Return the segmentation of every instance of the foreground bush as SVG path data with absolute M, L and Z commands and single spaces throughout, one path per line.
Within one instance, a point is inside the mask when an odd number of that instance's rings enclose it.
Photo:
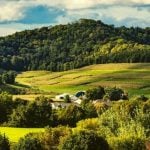
M 12 105 L 13 103 L 12 96 L 5 92 L 4 92 L 0 94 L 0 124 L 5 122 L 8 121 L 8 116 L 11 114 L 12 110 Z
M 114 87 L 115 88 L 112 88 L 106 89 L 108 96 L 111 101 L 116 101 L 122 99 L 127 99 L 129 98 L 125 97 L 124 92 L 122 89 Z
M 40 141 L 37 137 L 35 137 L 31 134 L 26 135 L 24 138 L 22 138 L 20 139 L 15 149 L 16 150 L 43 150 L 42 145 Z
M 42 144 L 43 142 L 43 146 L 45 150 L 48 150 L 57 149 L 61 140 L 63 141 L 63 140 L 66 136 L 70 135 L 72 131 L 71 132 L 71 128 L 67 127 L 60 126 L 60 127 L 55 128 L 51 128 L 45 129 L 47 130 L 43 133 L 39 135 L 39 137 Z
M 28 103 L 26 104 L 28 105 L 20 105 L 15 109 L 14 109 L 12 114 L 10 115 L 10 119 L 9 124 L 10 126 L 19 127 L 44 127 L 48 125 L 50 125 L 51 114 L 52 110 L 51 105 L 47 98 L 43 97 L 39 97 L 39 98 L 32 102 Z
M 112 145 L 112 150 L 146 150 L 145 145 L 145 141 L 143 141 L 143 139 L 138 138 L 134 137 L 130 138 L 119 137 L 115 138 L 113 137 L 111 140 L 112 144 L 111 147 Z
M 86 95 L 87 99 L 92 100 L 102 99 L 105 94 L 105 89 L 103 87 L 99 86 L 99 87 L 87 90 L 86 93 Z
M 59 125 L 68 125 L 72 127 L 74 127 L 78 121 L 81 121 L 79 120 L 84 119 L 84 115 L 85 117 L 83 109 L 73 104 L 71 104 L 71 105 L 64 109 L 58 111 L 57 113 L 57 117 Z
M 96 133 L 92 132 L 84 131 L 80 131 L 80 132 L 69 136 L 65 141 L 61 144 L 59 149 L 62 150 L 108 150 L 109 148 L 109 146 L 107 142 L 103 137 L 99 137 Z
M 10 150 L 10 146 L 9 141 L 7 137 L 4 136 L 6 135 L 2 136 L 0 133 L 0 150 Z

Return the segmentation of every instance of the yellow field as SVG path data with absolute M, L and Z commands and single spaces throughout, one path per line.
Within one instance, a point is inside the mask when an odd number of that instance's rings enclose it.
M 30 133 L 33 133 L 44 132 L 44 128 L 19 128 L 5 127 L 0 127 L 0 133 L 2 134 L 6 133 L 5 134 L 9 139 L 11 142 L 18 142 L 18 141 L 22 136 L 23 138 L 26 134 Z

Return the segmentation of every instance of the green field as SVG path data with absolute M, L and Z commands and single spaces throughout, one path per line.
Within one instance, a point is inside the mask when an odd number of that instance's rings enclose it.
M 0 127 L 0 133 L 2 134 L 6 133 L 5 134 L 9 139 L 11 142 L 18 142 L 18 141 L 20 138 L 25 136 L 26 134 L 31 133 L 44 132 L 44 128 L 18 128 L 4 127 Z
M 13 100 L 17 98 L 20 98 L 31 101 L 35 99 L 37 97 L 39 97 L 43 95 L 41 94 L 29 94 L 27 95 L 13 95 Z M 53 98 L 55 96 L 53 95 L 48 95 L 44 94 L 45 97 L 49 98 Z
M 137 63 L 131 64 L 122 63 L 118 64 L 104 64 L 94 65 L 74 70 L 62 72 L 58 72 L 38 71 L 29 71 L 20 73 L 17 77 L 16 82 L 19 84 L 33 88 L 34 88 L 47 92 L 63 93 L 65 92 L 74 93 L 81 90 L 85 90 L 99 85 L 107 87 L 119 87 L 125 89 L 131 96 L 136 95 L 144 94 L 148 96 L 150 96 L 150 63 Z

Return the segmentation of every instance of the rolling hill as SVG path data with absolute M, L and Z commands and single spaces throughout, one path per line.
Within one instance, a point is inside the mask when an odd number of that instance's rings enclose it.
M 99 85 L 107 87 L 120 87 L 124 89 L 128 92 L 130 96 L 140 95 L 143 94 L 149 96 L 150 96 L 150 64 L 148 63 L 137 63 L 131 64 L 121 63 L 119 64 L 108 64 L 92 65 L 90 66 L 68 71 L 60 72 L 38 71 L 29 71 L 20 73 L 17 77 L 16 80 L 19 84 L 26 85 L 30 87 L 38 89 L 47 92 L 62 93 L 67 92 L 74 93 L 81 90 L 85 90 Z
M 150 28 L 148 27 L 144 29 L 138 27 L 134 28 L 120 27 L 115 27 L 111 25 L 104 24 L 104 22 L 87 19 L 80 19 L 79 21 L 75 22 L 65 25 L 59 25 L 51 27 L 44 27 L 39 29 L 29 30 L 18 32 L 12 35 L 0 38 L 0 69 L 8 70 L 23 71 L 41 70 L 58 71 L 64 71 L 91 65 L 95 64 L 114 63 L 129 63 L 146 62 L 150 62 Z

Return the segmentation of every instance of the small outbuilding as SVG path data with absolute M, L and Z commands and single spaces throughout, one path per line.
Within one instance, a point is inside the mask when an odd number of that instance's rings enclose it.
M 64 100 L 67 95 L 71 96 L 67 93 L 63 93 L 65 94 L 58 95 L 54 98 L 58 101 Z
M 75 94 L 75 96 L 79 98 L 80 97 L 81 97 L 85 96 L 85 91 L 80 91 Z
M 53 102 L 52 104 L 51 102 L 52 109 L 56 109 L 65 108 L 69 106 L 70 104 L 71 106 L 71 103 L 57 102 Z

